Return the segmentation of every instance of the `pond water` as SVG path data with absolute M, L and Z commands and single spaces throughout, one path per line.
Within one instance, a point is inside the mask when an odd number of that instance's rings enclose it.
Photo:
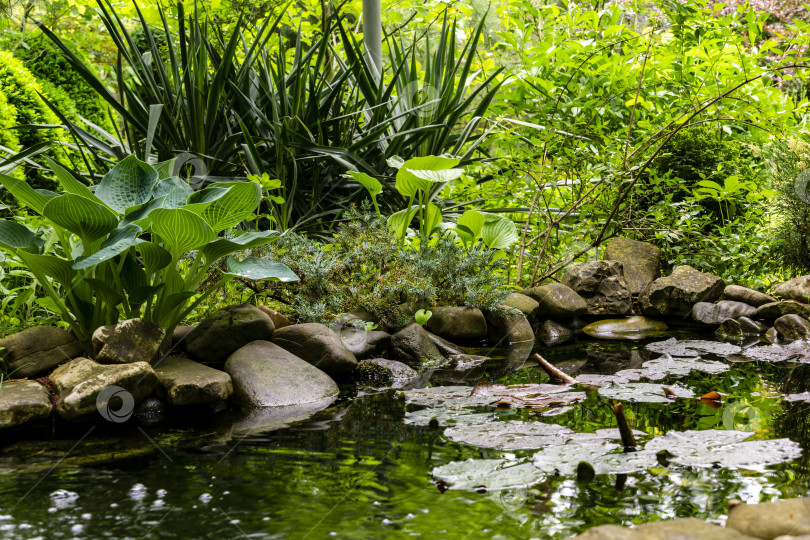
M 401 391 L 351 394 L 308 420 L 283 429 L 252 433 L 229 412 L 210 416 L 201 413 L 169 418 L 159 424 L 55 426 L 49 440 L 21 437 L 0 442 L 0 538 L 353 538 L 563 538 L 599 524 L 635 524 L 666 518 L 697 516 L 721 524 L 730 498 L 753 502 L 808 495 L 807 451 L 782 463 L 766 466 L 694 466 L 665 461 L 629 474 L 597 474 L 588 479 L 569 470 L 545 473 L 530 464 L 536 450 L 480 447 L 446 437 L 444 425 L 418 420 L 419 405 L 407 404 Z M 639 403 L 624 395 L 625 410 L 640 444 L 671 431 L 706 430 L 752 431 L 751 441 L 787 438 L 808 449 L 807 403 L 785 401 L 783 393 L 803 393 L 810 385 L 810 368 L 792 363 L 732 362 L 705 350 L 700 357 L 732 367 L 667 376 L 653 384 L 690 390 L 697 397 L 715 390 L 723 395 L 721 403 L 682 398 L 663 403 Z M 580 434 L 617 426 L 609 398 L 590 388 L 582 401 L 566 407 L 534 410 L 479 405 L 456 415 L 476 414 L 478 427 L 506 421 L 558 424 Z M 541 351 L 548 360 L 573 376 L 592 374 L 610 375 L 625 369 L 641 369 L 646 362 L 663 356 L 644 347 L 660 338 L 636 342 L 585 341 Z M 507 489 L 450 489 L 431 474 L 471 459 L 470 464 L 521 463 L 532 485 L 514 485 Z M 496 360 L 465 376 L 442 372 L 434 376 L 435 383 L 472 386 L 481 379 L 508 385 L 549 382 L 533 361 L 505 374 Z M 653 363 L 654 369 L 670 370 L 671 366 Z M 667 334 L 682 339 L 704 336 Z

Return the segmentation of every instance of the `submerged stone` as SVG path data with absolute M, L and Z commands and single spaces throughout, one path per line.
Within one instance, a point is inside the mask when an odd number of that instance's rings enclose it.
M 810 535 L 810 498 L 794 498 L 785 500 L 755 504 L 747 504 L 741 503 L 730 506 L 726 527 L 757 538 L 766 538 L 770 539 L 785 535 Z
M 13 381 L 4 381 L 0 387 L 0 429 L 14 427 L 35 420 L 46 418 L 50 415 L 52 407 L 48 390 L 37 381 L 25 380 L 17 380 Z
M 619 237 L 610 240 L 605 249 L 603 259 L 620 262 L 623 266 L 624 277 L 631 294 L 637 295 L 656 279 L 660 277 L 661 263 L 660 250 L 652 244 L 625 238 Z
M 568 540 L 724 540 L 759 540 L 759 538 L 746 535 L 735 530 L 708 523 L 702 520 L 694 518 L 685 518 L 675 520 L 661 521 L 639 525 L 632 528 L 625 528 L 613 525 L 600 525 Z
M 725 319 L 720 325 L 714 333 L 715 337 L 722 340 L 735 341 L 741 341 L 744 335 L 741 324 L 740 322 L 734 319 Z
M 542 323 L 538 331 L 537 335 L 546 347 L 550 347 L 560 345 L 568 342 L 574 339 L 576 333 L 571 329 L 559 323 L 549 319 Z
M 49 370 L 83 353 L 82 345 L 71 334 L 60 328 L 43 326 L 28 329 L 8 336 L 0 341 L 0 357 L 4 362 L 6 372 L 16 377 L 33 377 Z
M 643 316 L 635 316 L 624 319 L 609 319 L 595 322 L 588 325 L 581 330 L 592 337 L 603 339 L 630 340 L 643 339 L 660 333 L 665 331 L 669 328 L 666 323 Z
M 362 360 L 358 365 L 354 373 L 355 381 L 362 386 L 368 386 L 378 388 L 385 387 L 400 388 L 419 378 L 419 374 L 413 369 L 401 362 L 379 358 L 374 359 Z

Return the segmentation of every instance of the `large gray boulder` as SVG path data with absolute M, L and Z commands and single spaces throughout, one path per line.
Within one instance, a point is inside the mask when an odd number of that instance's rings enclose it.
M 79 420 L 98 413 L 111 421 L 126 420 L 136 405 L 148 397 L 157 386 L 157 378 L 153 369 L 147 362 L 137 362 L 115 365 L 103 365 L 86 358 L 77 358 L 59 367 L 50 375 L 50 379 L 60 397 L 56 411 L 66 420 Z M 110 401 L 116 394 L 123 404 L 117 409 L 110 405 Z M 123 393 L 109 387 L 121 387 Z M 105 395 L 98 396 L 107 389 Z
M 671 275 L 657 279 L 653 282 L 640 294 L 639 298 L 644 314 L 652 316 L 683 316 L 689 314 L 696 303 L 701 302 L 712 302 L 720 297 L 725 287 L 723 280 L 717 276 L 699 271 L 689 266 L 680 266 L 675 268 Z
M 807 304 L 810 300 L 810 275 L 796 277 L 780 284 L 773 289 L 773 294 L 787 300 L 793 300 Z
M 152 364 L 156 359 L 165 336 L 165 330 L 153 322 L 137 318 L 123 321 L 116 324 L 99 327 L 92 335 L 92 341 L 96 361 L 103 364 L 123 364 L 142 361 Z
M 779 335 L 789 340 L 805 340 L 810 339 L 810 323 L 807 319 L 795 314 L 787 314 L 775 320 L 774 327 Z
M 215 403 L 227 400 L 233 392 L 233 387 L 231 378 L 227 373 L 204 365 L 187 358 L 179 357 L 167 357 L 159 362 L 154 368 L 158 381 L 157 394 L 172 405 L 198 405 Z
M 0 357 L 4 360 L 6 373 L 13 373 L 15 377 L 33 377 L 49 370 L 60 364 L 73 358 L 83 353 L 82 345 L 70 334 L 64 330 L 56 327 L 41 326 L 28 329 L 8 336 L 0 341 Z
M 547 320 L 540 325 L 537 336 L 546 347 L 551 347 L 563 344 L 574 339 L 575 334 L 574 330 L 552 320 Z
M 592 528 L 581 534 L 568 540 L 758 540 L 766 538 L 774 538 L 769 536 L 750 536 L 730 528 L 708 523 L 700 519 L 692 518 L 660 521 L 638 525 L 632 528 L 625 528 L 614 525 L 603 525 Z
M 412 323 L 393 335 L 391 341 L 391 350 L 393 358 L 413 367 L 417 367 L 424 363 L 435 364 L 441 363 L 444 359 L 425 329 L 416 323 Z
M 729 300 L 722 300 L 716 303 L 704 302 L 699 302 L 694 305 L 692 311 L 692 318 L 697 321 L 707 325 L 719 325 L 727 319 L 737 319 L 744 316 L 749 318 L 756 315 L 758 309 L 745 303 Z
M 537 312 L 539 308 L 539 303 L 534 299 L 527 295 L 520 293 L 510 293 L 503 302 L 503 305 L 517 309 L 523 313 L 529 321 L 531 323 L 535 323 Z
M 4 381 L 0 390 L 0 429 L 14 427 L 35 420 L 46 418 L 50 415 L 52 408 L 48 390 L 42 385 L 36 381 L 26 380 L 15 380 L 13 381 Z
M 320 323 L 306 323 L 293 325 L 279 329 L 274 333 L 272 342 L 323 371 L 332 377 L 339 377 L 350 373 L 357 365 L 357 359 L 351 351 L 345 347 L 339 336 L 330 328 Z
M 431 332 L 447 339 L 454 340 L 465 340 L 485 337 L 487 333 L 487 322 L 481 310 L 477 308 L 462 306 L 453 306 L 451 307 L 438 307 L 432 308 L 432 315 L 426 325 Z
M 810 535 L 810 498 L 795 498 L 778 501 L 755 504 L 735 504 L 729 509 L 726 528 L 760 539 L 773 539 L 785 535 L 799 536 L 804 535 Z
M 661 275 L 661 256 L 658 248 L 649 243 L 619 237 L 609 240 L 603 255 L 603 260 L 620 262 L 623 266 L 624 277 L 631 294 L 638 295 L 651 283 Z
M 758 291 L 737 285 L 729 285 L 724 289 L 723 296 L 727 299 L 742 302 L 750 305 L 756 307 L 776 301 L 774 297 Z
M 588 310 L 588 304 L 583 298 L 569 287 L 561 283 L 550 283 L 524 290 L 522 293 L 532 298 L 538 302 L 539 306 L 536 313 L 536 317 L 561 318 L 571 318 L 575 316 L 587 314 Z
M 563 278 L 562 282 L 582 297 L 587 302 L 589 315 L 627 315 L 632 313 L 632 300 L 631 293 L 625 280 L 623 268 L 621 262 L 609 260 L 591 261 L 573 266 L 567 270 Z
M 486 317 L 488 325 L 488 330 L 487 335 L 490 345 L 495 346 L 507 346 L 515 343 L 534 342 L 535 337 L 533 329 L 525 316 L 517 310 L 502 305 L 497 309 L 488 310 Z
M 810 318 L 810 306 L 793 301 L 785 301 L 783 302 L 774 302 L 762 305 L 757 308 L 757 317 L 762 319 L 773 320 L 777 319 L 782 316 L 789 314 L 796 314 L 806 318 Z
M 319 403 L 329 404 L 338 396 L 339 390 L 337 384 L 324 372 L 302 359 L 273 343 L 260 340 L 241 347 L 230 356 L 225 364 L 224 369 L 231 377 L 233 384 L 233 401 L 247 407 L 266 407 L 295 406 Z
M 270 317 L 257 307 L 247 304 L 241 304 L 227 307 L 219 310 L 199 324 L 188 336 L 186 342 L 186 351 L 197 360 L 208 363 L 222 363 L 234 352 L 241 347 L 256 340 L 270 340 L 274 333 L 275 327 Z

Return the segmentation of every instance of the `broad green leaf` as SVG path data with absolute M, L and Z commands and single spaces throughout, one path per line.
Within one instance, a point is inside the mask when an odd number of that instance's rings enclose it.
M 374 197 L 382 191 L 382 184 L 376 179 L 365 173 L 351 171 L 347 171 L 346 175 L 352 178 L 366 188 L 372 197 Z
M 415 205 L 410 212 L 407 210 L 402 210 L 390 215 L 387 221 L 390 230 L 395 236 L 400 237 L 404 235 L 412 220 L 418 208 Z
M 199 214 L 209 225 L 217 233 L 235 226 L 242 221 L 252 218 L 256 209 L 259 205 L 261 200 L 261 189 L 259 185 L 253 182 L 235 182 L 237 183 L 220 184 L 220 186 L 227 186 L 227 191 L 206 205 L 190 204 L 185 209 Z
M 26 249 L 35 246 L 36 237 L 35 233 L 23 225 L 17 223 L 4 220 L 0 220 L 0 246 L 1 246 L 13 251 L 17 249 Z
M 128 295 L 128 300 L 131 306 L 139 306 L 145 303 L 159 293 L 165 285 L 162 283 L 154 286 L 148 285 L 141 285 L 134 288 Z
M 50 158 L 46 156 L 44 158 L 53 172 L 60 185 L 65 192 L 70 193 L 84 197 L 98 203 L 104 204 L 88 187 L 80 182 L 67 170 Z
M 498 216 L 496 220 L 489 220 L 481 227 L 481 233 L 484 244 L 491 249 L 507 249 L 519 240 L 519 235 L 515 223 L 509 219 Z
M 56 280 L 64 287 L 69 289 L 77 272 L 73 270 L 71 262 L 51 255 L 40 255 L 21 251 L 17 253 L 19 257 L 32 271 L 43 274 Z
M 429 203 L 426 208 L 425 215 L 425 223 L 423 228 L 426 234 L 430 235 L 436 227 L 440 225 L 443 219 L 441 209 L 439 206 L 434 203 Z
M 116 229 L 101 245 L 98 251 L 87 257 L 81 257 L 74 262 L 73 268 L 77 270 L 93 267 L 122 253 L 134 245 L 138 242 L 137 237 L 142 230 L 138 225 L 130 224 L 122 228 Z
M 162 309 L 167 313 L 169 313 L 178 307 L 182 306 L 192 297 L 196 294 L 194 291 L 185 291 L 171 294 L 167 297 L 164 305 Z
M 432 183 L 442 183 L 451 181 L 459 177 L 464 173 L 464 169 L 447 169 L 438 171 L 404 168 L 400 171 L 405 171 L 419 179 Z
M 171 263 L 172 256 L 167 250 L 155 243 L 149 242 L 144 242 L 137 245 L 136 249 L 139 253 L 143 262 L 145 270 L 148 274 L 152 274 L 157 271 L 166 267 Z
M 123 295 L 117 291 L 103 280 L 89 278 L 85 278 L 82 280 L 88 284 L 96 295 L 101 298 L 104 302 L 110 306 L 117 306 L 123 302 Z
M 157 163 L 152 166 L 157 171 L 158 175 L 158 180 L 163 180 L 172 177 L 174 172 L 174 166 L 177 158 L 172 158 L 172 159 Z
M 126 257 L 120 267 L 121 268 L 119 276 L 125 291 L 129 293 L 138 287 L 148 284 L 148 278 L 144 269 L 138 261 L 138 260 L 131 249 L 125 256 Z M 146 243 L 145 241 L 139 240 L 140 243 Z
M 228 189 L 224 187 L 215 186 L 211 186 L 195 192 L 188 197 L 188 205 L 206 204 L 214 201 L 224 196 L 228 191 Z M 188 210 L 192 210 L 192 208 L 187 208 Z M 202 211 L 201 209 L 198 213 Z
M 182 208 L 172 209 L 159 208 L 152 211 L 149 215 L 151 222 L 151 230 L 160 237 L 169 251 L 176 256 L 187 251 L 198 249 L 215 240 L 216 234 L 208 224 L 199 216 Z
M 153 199 L 163 199 L 161 206 L 165 208 L 179 208 L 185 206 L 189 197 L 194 193 L 194 190 L 184 181 L 178 177 L 172 177 L 159 181 L 153 190 L 152 195 Z
M 228 257 L 228 271 L 226 275 L 254 280 L 267 280 L 287 282 L 299 281 L 298 276 L 289 268 L 285 264 L 270 261 L 265 259 L 250 257 L 238 262 L 232 257 Z
M 85 245 L 89 244 L 106 236 L 118 226 L 118 217 L 108 207 L 81 196 L 67 193 L 49 201 L 45 206 L 42 214 L 56 224 L 70 231 L 79 236 Z
M 460 163 L 460 160 L 455 158 L 448 158 L 436 156 L 427 156 L 421 157 L 412 158 L 404 162 L 402 167 L 414 170 L 431 171 L 435 171 L 451 169 Z
M 481 230 L 486 221 L 486 216 L 484 213 L 474 210 L 466 210 L 457 221 L 457 225 L 467 227 L 473 236 L 473 240 L 477 238 L 481 235 Z
M 261 231 L 257 232 L 248 232 L 231 239 L 222 238 L 210 243 L 202 249 L 202 254 L 206 263 L 212 263 L 221 258 L 232 253 L 249 248 L 269 243 L 273 239 L 269 238 L 273 231 Z
M 401 168 L 404 165 L 405 161 L 399 156 L 392 156 L 392 157 L 386 159 L 387 164 L 391 167 L 397 169 Z
M 395 187 L 399 193 L 405 197 L 415 197 L 417 193 L 421 191 L 424 192 L 428 190 L 431 183 L 414 175 L 408 169 L 403 167 L 397 172 L 395 183 Z
M 21 204 L 27 206 L 42 215 L 44 207 L 54 196 L 41 193 L 30 187 L 26 182 L 1 173 L 0 174 L 0 182 L 17 200 Z
M 95 195 L 115 211 L 122 214 L 131 207 L 143 204 L 149 201 L 154 187 L 158 180 L 158 172 L 152 167 L 146 163 L 141 161 L 134 155 L 130 155 L 114 166 L 103 178 L 95 190 Z

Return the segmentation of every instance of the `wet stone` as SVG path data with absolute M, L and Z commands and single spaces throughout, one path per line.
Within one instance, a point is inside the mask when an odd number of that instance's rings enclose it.
M 8 336 L 0 341 L 0 356 L 4 360 L 6 373 L 12 373 L 16 377 L 31 377 L 47 371 L 83 353 L 83 349 L 79 342 L 70 334 L 61 328 L 41 326 L 28 329 Z
M 23 380 L 4 381 L 0 389 L 0 429 L 14 427 L 35 420 L 46 418 L 50 415 L 52 408 L 48 390 L 36 381 Z
M 810 338 L 810 323 L 804 318 L 795 314 L 788 314 L 777 319 L 774 323 L 774 327 L 780 336 L 790 340 L 805 340 Z

